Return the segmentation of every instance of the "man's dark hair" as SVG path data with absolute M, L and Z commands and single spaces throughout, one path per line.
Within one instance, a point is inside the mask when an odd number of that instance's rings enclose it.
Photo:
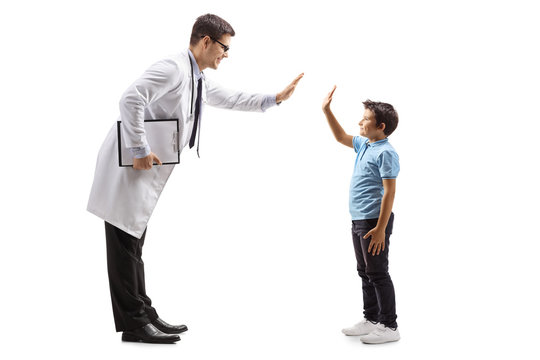
M 205 14 L 197 18 L 193 26 L 192 31 L 190 42 L 190 45 L 194 46 L 200 41 L 202 37 L 207 36 L 215 40 L 219 40 L 225 34 L 235 35 L 235 32 L 231 25 L 226 21 L 218 16 L 211 14 Z
M 389 136 L 397 128 L 398 122 L 398 115 L 396 111 L 393 106 L 387 103 L 379 102 L 375 102 L 368 99 L 363 102 L 365 109 L 369 109 L 374 113 L 377 127 L 379 127 L 381 123 L 385 123 L 384 135 Z

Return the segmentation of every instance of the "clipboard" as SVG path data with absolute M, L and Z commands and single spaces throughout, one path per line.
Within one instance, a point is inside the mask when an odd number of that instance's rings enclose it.
M 180 163 L 179 138 L 179 119 L 154 119 L 152 120 L 144 120 L 144 125 L 146 133 L 146 137 L 149 145 L 153 153 L 162 161 L 162 165 L 172 165 Z M 130 149 L 125 146 L 125 141 L 123 141 L 123 126 L 121 121 L 117 121 L 118 153 L 119 167 L 133 167 L 133 157 Z

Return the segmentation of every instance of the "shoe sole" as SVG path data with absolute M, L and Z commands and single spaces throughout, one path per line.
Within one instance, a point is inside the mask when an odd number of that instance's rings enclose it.
M 143 339 L 133 336 L 127 335 L 123 335 L 122 337 L 122 341 L 127 342 L 140 342 L 144 343 L 163 344 L 173 344 L 180 340 L 181 339 L 175 340 L 149 340 Z
M 397 339 L 384 341 L 382 342 L 366 342 L 361 339 L 360 339 L 362 343 L 369 345 L 375 345 L 388 343 L 393 342 L 399 341 L 401 339 L 399 338 Z
M 368 333 L 356 334 L 352 334 L 348 333 L 342 331 L 343 334 L 347 336 L 364 336 L 370 334 Z

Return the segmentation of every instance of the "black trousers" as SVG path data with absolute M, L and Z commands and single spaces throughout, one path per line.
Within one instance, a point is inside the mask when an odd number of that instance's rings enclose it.
M 378 219 L 357 220 L 353 220 L 352 225 L 352 232 L 353 242 L 357 263 L 357 271 L 362 280 L 364 316 L 367 320 L 374 322 L 379 322 L 388 327 L 397 328 L 396 316 L 395 296 L 394 287 L 390 276 L 388 272 L 388 258 L 390 241 L 390 236 L 392 232 L 394 217 L 393 212 L 389 219 L 385 232 L 385 250 L 378 255 L 372 255 L 367 251 L 372 237 L 363 240 L 363 236 L 377 225 Z
M 110 224 L 105 221 L 105 226 L 107 249 L 107 263 L 110 289 L 116 332 L 132 330 L 139 328 L 155 320 L 158 316 L 156 311 L 151 305 L 151 299 L 146 295 L 144 271 L 144 264 L 141 257 L 146 233 L 146 229 L 140 240 Z

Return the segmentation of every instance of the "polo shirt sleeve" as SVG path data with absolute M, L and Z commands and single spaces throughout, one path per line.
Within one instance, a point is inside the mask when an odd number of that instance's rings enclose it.
M 384 151 L 377 157 L 377 164 L 379 168 L 380 175 L 382 179 L 393 179 L 397 178 L 400 168 L 399 161 L 399 157 L 397 153 L 393 151 Z
M 354 136 L 353 139 L 353 147 L 355 152 L 358 153 L 362 145 L 365 142 L 366 138 L 359 136 Z

